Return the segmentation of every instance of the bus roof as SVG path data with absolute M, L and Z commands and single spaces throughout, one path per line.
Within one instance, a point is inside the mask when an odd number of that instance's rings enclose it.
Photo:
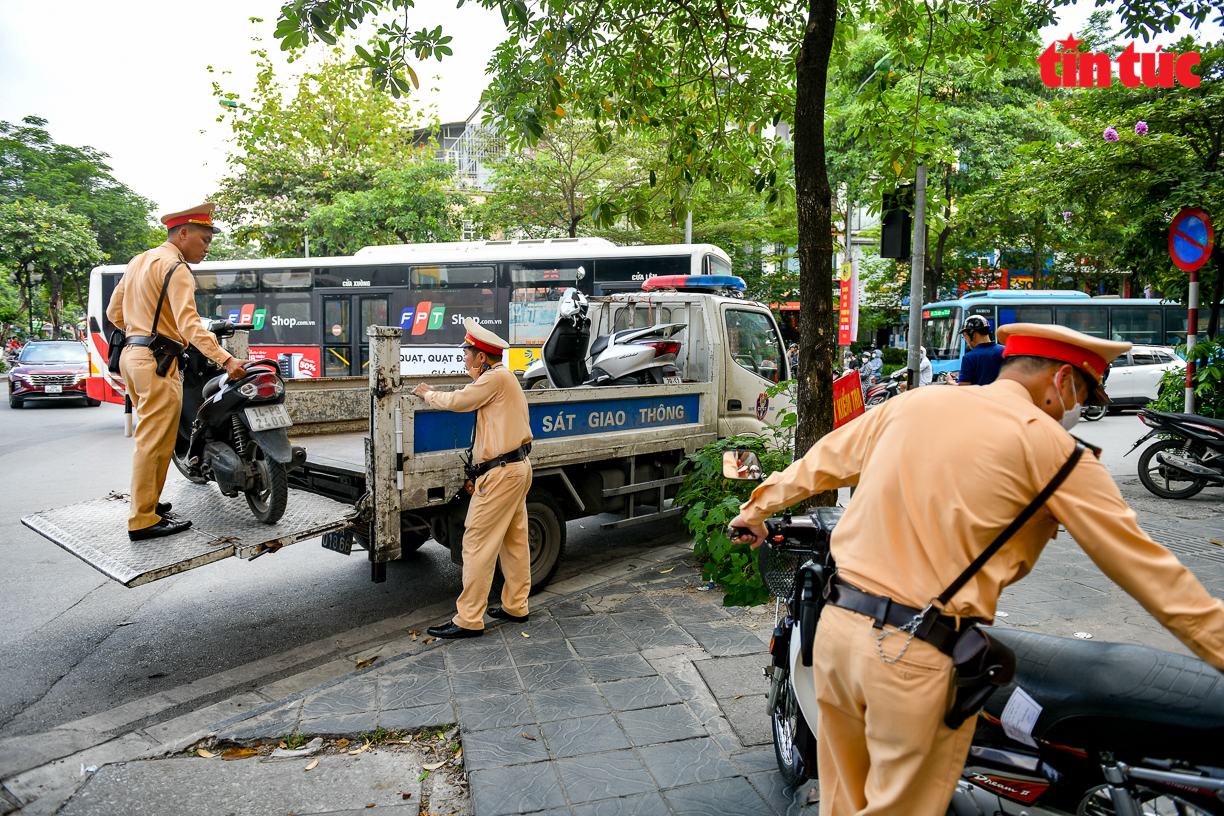
M 1091 297 L 1088 293 L 1076 290 L 987 290 L 965 293 L 960 299 L 964 300 L 980 298 L 1017 299 L 1039 299 L 1050 298 L 1073 299 L 1090 299 Z

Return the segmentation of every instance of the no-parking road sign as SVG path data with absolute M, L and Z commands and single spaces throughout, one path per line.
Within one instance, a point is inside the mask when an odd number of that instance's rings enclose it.
M 1184 272 L 1195 272 L 1206 263 L 1212 251 L 1214 231 L 1211 219 L 1203 210 L 1196 208 L 1185 208 L 1173 219 L 1169 232 L 1169 251 L 1175 265 Z

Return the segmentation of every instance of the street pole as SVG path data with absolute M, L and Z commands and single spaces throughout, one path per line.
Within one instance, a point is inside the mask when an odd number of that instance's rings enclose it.
M 927 170 L 925 165 L 919 165 L 916 170 L 915 187 L 915 208 L 914 213 L 911 264 L 911 287 L 908 341 L 908 386 L 911 390 L 918 386 L 921 338 L 921 320 L 926 247 L 926 186 Z
M 1187 359 L 1185 389 L 1185 413 L 1190 414 L 1195 413 L 1194 401 L 1194 386 L 1195 364 L 1192 353 L 1197 341 L 1197 330 L 1198 320 L 1197 315 L 1199 300 L 1199 282 L 1197 270 L 1189 272 L 1188 306 L 1186 343 L 1187 347 L 1186 355 Z
M 687 245 L 692 243 L 692 213 L 690 208 L 686 216 L 685 229 L 685 244 Z

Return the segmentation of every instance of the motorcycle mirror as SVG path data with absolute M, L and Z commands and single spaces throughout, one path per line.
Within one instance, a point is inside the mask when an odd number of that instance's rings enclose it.
M 580 280 L 584 279 L 586 274 L 584 266 L 579 266 L 576 273 L 575 278 L 576 280 Z
M 723 453 L 722 470 L 724 478 L 735 480 L 761 480 L 764 474 L 762 465 L 756 453 L 748 450 L 730 450 Z

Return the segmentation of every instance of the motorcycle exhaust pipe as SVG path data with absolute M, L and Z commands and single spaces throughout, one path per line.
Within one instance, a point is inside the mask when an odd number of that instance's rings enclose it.
M 1211 478 L 1224 478 L 1224 472 L 1217 471 L 1203 466 L 1184 457 L 1160 451 L 1155 457 L 1162 465 L 1197 476 Z

